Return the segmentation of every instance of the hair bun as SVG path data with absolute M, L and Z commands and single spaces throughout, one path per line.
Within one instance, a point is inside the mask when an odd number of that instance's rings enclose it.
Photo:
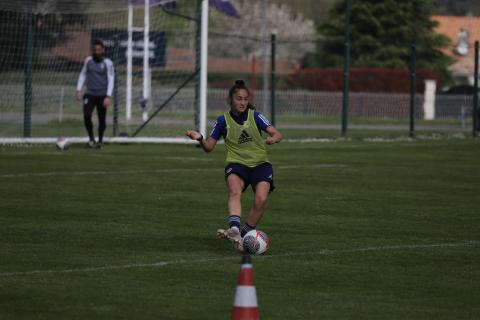
M 236 80 L 235 83 L 236 86 L 243 86 L 243 87 L 245 86 L 245 82 L 242 80 Z

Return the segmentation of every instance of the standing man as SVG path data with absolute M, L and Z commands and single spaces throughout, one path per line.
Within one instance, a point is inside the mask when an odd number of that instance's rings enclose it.
M 105 52 L 105 48 L 102 41 L 97 40 L 93 42 L 92 55 L 86 58 L 78 80 L 75 97 L 79 102 L 82 98 L 82 92 L 83 86 L 86 80 L 87 91 L 83 96 L 83 106 L 84 122 L 89 138 L 86 148 L 93 148 L 95 145 L 95 138 L 93 132 L 92 113 L 96 106 L 99 123 L 98 134 L 98 141 L 96 148 L 102 148 L 104 132 L 106 128 L 106 113 L 107 109 L 112 103 L 112 95 L 114 84 L 114 69 L 112 61 L 104 56 Z

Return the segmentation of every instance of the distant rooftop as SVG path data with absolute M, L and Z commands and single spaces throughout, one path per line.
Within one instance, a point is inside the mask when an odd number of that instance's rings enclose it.
M 474 45 L 475 41 L 480 41 L 480 17 L 441 16 L 435 16 L 431 18 L 439 23 L 439 24 L 435 31 L 450 37 L 452 45 L 444 50 L 446 54 L 447 54 L 456 60 L 451 69 L 455 78 L 469 78 L 469 82 L 473 81 L 474 57 Z M 459 36 L 459 33 L 462 29 L 468 31 L 468 53 L 463 56 L 458 54 L 456 50 Z

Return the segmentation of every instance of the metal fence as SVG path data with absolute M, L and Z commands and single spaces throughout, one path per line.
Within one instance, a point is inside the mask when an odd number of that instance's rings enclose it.
M 276 95 L 276 117 L 278 127 L 299 128 L 306 128 L 305 124 L 316 124 L 321 130 L 323 124 L 335 125 L 339 125 L 342 112 L 342 93 L 301 90 L 277 90 Z M 409 94 L 362 93 L 350 93 L 349 118 L 352 124 L 366 124 L 365 128 L 371 129 L 377 126 L 380 130 L 384 124 L 407 124 L 409 119 Z M 50 85 L 38 85 L 34 87 L 32 113 L 32 127 L 34 135 L 39 135 L 43 131 L 34 130 L 37 126 L 61 123 L 73 119 L 82 120 L 82 105 L 73 98 L 74 89 L 72 86 Z M 467 125 L 471 122 L 472 106 L 472 97 L 468 95 L 435 95 L 434 120 L 425 120 L 420 128 L 436 130 L 462 131 L 468 129 Z M 150 126 L 172 127 L 169 135 L 181 135 L 184 129 L 191 127 L 193 123 L 194 108 L 193 104 L 195 91 L 189 87 L 180 91 L 153 122 Z M 0 103 L 0 136 L 21 136 L 23 122 L 23 85 L 0 85 L 2 96 Z M 228 110 L 227 98 L 228 89 L 209 89 L 208 94 L 208 114 L 211 125 L 216 116 Z M 133 87 L 138 97 L 132 121 L 126 122 L 124 104 L 120 104 L 119 117 L 120 124 L 133 126 L 141 123 L 140 99 L 142 87 Z M 262 109 L 263 90 L 251 90 L 252 101 L 262 113 L 271 118 L 271 109 Z M 153 101 L 161 101 L 172 94 L 175 88 L 153 87 L 152 94 Z M 422 121 L 425 117 L 423 95 L 417 95 L 415 106 L 415 118 Z M 48 131 L 53 134 L 62 135 L 62 125 L 57 132 L 53 129 Z M 119 96 L 124 97 L 124 89 L 119 87 Z M 83 135 L 81 124 L 77 134 Z M 146 134 L 155 134 L 148 130 Z

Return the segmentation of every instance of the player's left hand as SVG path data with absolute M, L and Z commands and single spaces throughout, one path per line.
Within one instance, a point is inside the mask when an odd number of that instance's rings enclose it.
M 197 140 L 201 138 L 202 138 L 202 136 L 199 132 L 191 130 L 189 130 L 185 132 L 185 135 L 191 139 L 193 140 Z
M 276 143 L 277 142 L 273 137 L 269 136 L 265 139 L 265 143 L 268 145 L 272 145 Z
M 105 97 L 103 101 L 103 105 L 106 109 L 107 108 L 111 105 L 111 98 L 109 97 Z

